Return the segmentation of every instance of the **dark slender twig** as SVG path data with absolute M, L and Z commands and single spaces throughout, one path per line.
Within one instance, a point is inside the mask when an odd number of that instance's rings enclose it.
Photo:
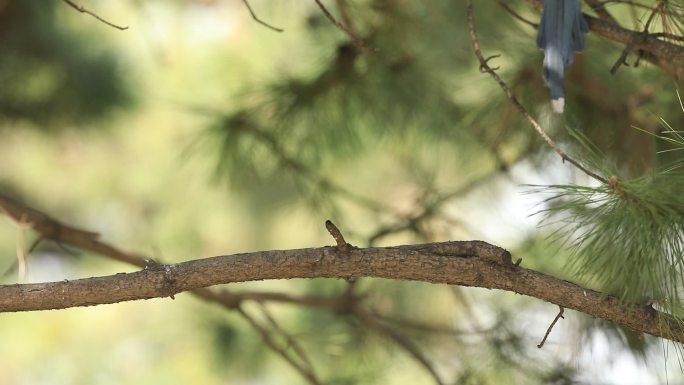
M 659 32 L 655 33 L 649 33 L 648 35 L 649 37 L 662 38 L 671 40 L 675 40 L 684 42 L 684 36 L 681 36 L 670 33 L 662 32 Z
M 628 55 L 632 50 L 634 45 L 633 43 L 629 43 L 622 52 L 621 54 L 609 71 L 609 73 L 613 76 L 622 65 L 628 66 L 629 65 L 626 60 Z
M 444 385 L 444 383 L 437 373 L 435 369 L 428 359 L 421 353 L 418 347 L 413 344 L 410 340 L 390 326 L 385 324 L 367 310 L 358 305 L 352 307 L 351 311 L 360 321 L 370 328 L 375 330 L 380 334 L 389 338 L 404 350 L 426 369 L 431 376 L 438 385 Z
M 418 215 L 406 218 L 402 218 L 400 222 L 378 228 L 375 232 L 371 234 L 368 238 L 367 244 L 370 246 L 374 246 L 378 240 L 389 235 L 399 233 L 403 231 L 412 230 L 418 233 L 417 228 L 417 223 L 428 217 L 420 213 Z
M 28 254 L 24 248 L 24 231 L 26 228 L 30 228 L 30 223 L 27 223 L 25 217 L 22 217 L 17 223 L 16 255 L 18 270 L 18 280 L 20 283 L 24 283 L 27 273 L 27 262 Z
M 27 251 L 27 254 L 31 254 L 38 246 L 44 239 L 44 237 L 43 236 L 39 236 L 34 240 L 30 246 Z
M 420 333 L 429 334 L 454 336 L 467 335 L 484 334 L 492 332 L 498 325 L 483 329 L 472 330 L 462 329 L 462 330 L 449 327 L 434 326 L 417 321 L 406 319 L 396 318 L 392 316 L 387 316 L 380 314 L 377 312 L 372 312 L 373 316 L 386 323 L 391 324 L 398 328 L 409 330 Z
M 248 0 L 242 0 L 252 17 L 254 21 L 274 31 L 278 32 L 282 32 L 285 30 L 272 25 L 260 19 L 253 10 Z
M 397 222 L 383 226 L 378 229 L 368 237 L 367 245 L 374 246 L 378 240 L 389 235 L 398 233 L 404 231 L 412 231 L 421 236 L 421 225 L 428 220 L 437 216 L 440 207 L 453 199 L 463 197 L 490 182 L 495 177 L 502 174 L 507 174 L 510 167 L 525 159 L 522 151 L 516 158 L 509 161 L 503 161 L 500 157 L 495 155 L 497 161 L 497 165 L 494 171 L 470 182 L 450 192 L 445 193 L 432 199 L 429 203 L 424 206 L 421 212 L 414 214 L 401 216 Z M 467 227 L 465 222 L 451 219 L 453 227 Z
M 519 14 L 508 5 L 500 0 L 496 0 L 496 2 L 510 14 L 515 18 L 520 21 L 536 29 L 538 28 L 538 23 L 535 23 L 526 19 Z
M 644 42 L 648 38 L 649 34 L 649 29 L 651 24 L 655 17 L 658 13 L 662 6 L 662 2 L 658 1 L 656 5 L 652 10 L 642 31 L 639 35 L 635 35 L 633 41 L 626 45 L 626 46 L 617 60 L 610 70 L 610 74 L 613 76 L 622 65 L 627 65 L 626 59 L 629 54 L 634 48 L 637 43 Z
M 346 0 L 336 0 L 336 3 L 338 11 L 339 12 L 343 22 L 347 25 L 350 30 L 354 30 L 354 29 L 353 21 L 349 13 L 348 4 Z
M 283 329 L 266 307 L 263 303 L 259 302 L 259 308 L 266 319 L 274 330 L 280 334 L 284 338 L 288 345 L 308 368 L 311 371 L 313 371 L 313 366 L 308 356 L 305 351 L 295 338 L 292 337 L 288 332 Z
M 603 1 L 599 1 L 601 5 L 599 5 L 603 8 L 607 8 L 607 5 L 614 4 L 618 5 L 621 4 L 629 5 L 629 6 L 638 8 L 651 9 L 651 6 L 638 2 L 634 1 L 624 0 L 601 0 Z
M 236 307 L 235 310 L 258 332 L 262 339 L 273 351 L 277 353 L 285 360 L 311 384 L 314 385 L 323 385 L 318 379 L 313 371 L 305 367 L 291 356 L 287 351 L 276 342 L 270 332 L 240 307 Z
M 563 312 L 564 314 L 564 308 L 561 306 L 559 306 L 559 312 L 554 319 L 548 328 L 542 340 L 537 346 L 538 348 L 542 348 L 544 345 L 552 329 L 559 319 L 562 318 L 564 319 Z
M 320 0 L 314 0 L 320 9 L 324 14 L 329 21 L 333 23 L 336 27 L 344 32 L 349 36 L 356 47 L 366 51 L 377 51 L 377 48 L 370 47 L 361 39 L 348 27 L 336 19 L 322 3 Z
M 480 70 L 488 74 L 493 78 L 508 97 L 511 102 L 542 138 L 561 158 L 563 161 L 567 161 L 587 175 L 603 183 L 607 183 L 607 179 L 591 171 L 565 153 L 548 135 L 543 128 L 529 113 L 525 108 L 513 94 L 509 87 L 497 73 L 486 62 L 494 57 L 485 58 L 482 53 L 479 44 L 475 28 L 472 0 L 466 0 L 468 21 L 471 40 L 474 52 L 480 63 Z
M 70 0 L 62 0 L 71 7 L 79 12 L 87 14 L 95 18 L 101 22 L 114 28 L 121 30 L 125 30 L 129 28 L 128 26 L 123 27 L 112 23 L 104 19 L 98 15 L 91 11 L 90 11 L 83 6 L 77 4 Z
M 316 296 L 298 296 L 277 292 L 251 292 L 253 291 L 235 293 L 227 290 L 223 290 L 218 293 L 224 302 L 231 303 L 233 307 L 245 301 L 252 301 L 260 303 L 271 302 L 300 305 L 311 308 L 324 309 L 333 309 L 337 307 L 340 299 L 336 297 Z
M 599 0 L 584 0 L 596 13 L 600 18 L 606 21 L 619 25 L 617 21 L 612 15 Z

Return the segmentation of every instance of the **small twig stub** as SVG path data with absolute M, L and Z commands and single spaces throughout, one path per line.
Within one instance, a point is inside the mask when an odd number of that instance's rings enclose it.
M 335 224 L 331 220 L 326 220 L 325 224 L 326 228 L 331 235 L 335 240 L 337 244 L 338 249 L 343 252 L 347 252 L 350 246 L 345 240 L 342 234 Z
M 542 348 L 544 345 L 550 333 L 554 326 L 560 318 L 564 318 L 563 314 L 564 312 L 564 307 L 560 306 L 559 307 L 559 312 L 554 319 L 548 328 L 542 340 L 537 346 L 538 348 Z

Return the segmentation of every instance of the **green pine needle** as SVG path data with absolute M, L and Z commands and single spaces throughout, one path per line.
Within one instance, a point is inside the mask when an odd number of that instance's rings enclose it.
M 586 187 L 567 185 L 548 186 L 555 196 L 548 201 L 554 205 L 548 210 L 561 225 L 558 233 L 574 250 L 574 257 L 568 265 L 572 270 L 582 276 L 592 278 L 604 289 L 631 303 L 639 303 L 645 300 L 653 300 L 660 304 L 679 304 L 681 300 L 680 292 L 684 282 L 684 240 L 682 236 L 684 228 L 684 196 L 672 192 L 672 185 L 684 186 L 684 177 L 674 172 L 664 172 L 656 176 L 623 181 L 613 178 L 615 186 Z
M 550 207 L 544 210 L 548 215 L 546 222 L 557 226 L 553 236 L 571 248 L 573 255 L 568 265 L 572 272 L 599 285 L 600 289 L 615 295 L 627 302 L 640 305 L 654 303 L 661 309 L 673 315 L 682 314 L 682 306 L 684 282 L 684 174 L 681 162 L 639 177 L 622 179 L 614 169 L 599 166 L 598 161 L 602 157 L 580 133 L 571 133 L 588 155 L 584 157 L 602 175 L 611 175 L 608 183 L 597 187 L 570 185 L 554 185 L 537 188 L 538 192 L 551 193 L 552 197 L 545 201 Z
M 593 187 L 570 185 L 555 185 L 539 187 L 536 191 L 553 194 L 546 202 L 549 206 L 545 211 L 548 216 L 546 221 L 557 226 L 552 236 L 571 248 L 572 254 L 568 266 L 572 272 L 599 285 L 600 289 L 615 295 L 626 302 L 641 305 L 650 303 L 684 321 L 684 309 L 682 305 L 684 285 L 684 161 L 679 161 L 639 177 L 623 178 L 614 166 L 606 166 L 605 157 L 582 133 L 570 129 L 570 134 L 582 154 L 581 158 L 586 166 L 601 175 L 609 176 L 608 183 Z M 664 129 L 661 134 L 646 133 L 657 137 L 673 146 L 672 150 L 684 150 L 684 136 L 661 118 Z M 679 93 L 677 93 L 683 113 L 684 109 Z

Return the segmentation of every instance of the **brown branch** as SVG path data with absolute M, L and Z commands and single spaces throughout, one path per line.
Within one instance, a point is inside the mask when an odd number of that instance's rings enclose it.
M 642 41 L 650 35 L 648 31 L 651 24 L 658 12 L 662 7 L 662 3 L 658 2 L 651 12 L 642 32 L 637 36 L 635 36 L 633 41 L 626 45 L 623 51 L 615 63 L 609 71 L 613 76 L 622 65 L 628 65 L 626 59 L 629 53 L 633 51 L 635 45 L 640 41 Z
M 554 326 L 560 318 L 563 318 L 564 308 L 561 306 L 558 307 L 560 308 L 559 312 L 554 319 L 548 328 L 542 340 L 537 346 L 538 348 L 542 348 L 544 345 L 550 333 Z
M 320 384 L 319 380 L 315 376 L 311 362 L 303 348 L 276 321 L 264 306 L 264 302 L 277 302 L 293 304 L 336 312 L 360 307 L 356 302 L 361 298 L 352 295 L 355 281 L 350 281 L 347 289 L 340 295 L 333 297 L 303 296 L 294 296 L 282 293 L 266 292 L 252 292 L 234 293 L 227 290 L 213 290 L 204 287 L 190 292 L 205 301 L 220 305 L 227 309 L 237 311 L 257 332 L 267 346 L 286 361 L 311 384 Z M 31 227 L 41 235 L 31 247 L 32 250 L 39 241 L 48 238 L 71 244 L 76 243 L 81 247 L 126 262 L 149 269 L 164 270 L 164 266 L 140 255 L 123 252 L 112 246 L 97 240 L 98 234 L 77 229 L 63 224 L 45 214 L 0 195 L 0 210 L 14 220 L 20 216 L 24 227 Z M 261 325 L 239 306 L 245 301 L 254 301 L 258 303 L 262 312 L 274 331 L 286 340 L 288 346 L 281 347 L 273 337 L 273 333 Z M 341 250 L 352 246 L 347 243 L 338 228 L 330 221 L 326 221 L 326 228 L 331 232 Z M 402 346 L 412 346 L 397 331 L 377 330 L 395 340 Z M 410 353 L 437 378 L 430 364 L 417 350 L 413 349 Z M 374 314 L 369 313 L 364 315 L 364 323 L 381 323 L 384 319 Z M 292 349 L 301 362 L 287 352 L 287 347 Z M 359 317 L 358 313 L 352 315 Z
M 647 34 L 651 37 L 660 38 L 662 38 L 684 42 L 684 36 L 675 35 L 670 33 L 662 32 L 657 32 L 655 33 L 651 33 Z
M 104 19 L 98 15 L 90 11 L 83 6 L 77 4 L 70 0 L 62 0 L 67 4 L 78 12 L 85 13 L 93 17 L 103 23 L 117 29 L 121 30 L 125 30 L 129 28 L 128 26 L 123 27 L 112 23 Z
M 289 251 L 274 251 L 213 258 L 176 265 L 161 265 L 134 273 L 56 283 L 0 286 L 0 311 L 18 311 L 41 310 L 92 305 L 155 297 L 166 297 L 184 290 L 193 289 L 192 293 L 205 300 L 232 309 L 238 308 L 242 300 L 289 302 L 314 307 L 337 309 L 343 301 L 338 298 L 296 297 L 278 293 L 235 293 L 198 288 L 224 282 L 234 282 L 250 280 L 302 277 L 327 277 L 372 276 L 409 280 L 414 279 L 431 282 L 502 289 L 531 296 L 639 331 L 684 343 L 684 330 L 676 320 L 651 308 L 634 307 L 623 304 L 616 298 L 531 270 L 520 268 L 509 262 L 510 255 L 506 251 L 482 242 L 475 241 L 382 248 L 356 249 L 338 255 L 336 248 L 305 249 Z M 108 256 L 141 267 L 145 266 L 144 257 L 124 252 L 97 239 L 97 234 L 65 225 L 38 211 L 24 206 L 0 195 L 0 208 L 15 221 L 23 217 L 43 238 L 65 243 Z M 212 264 L 218 264 L 222 269 L 214 269 Z
M 349 6 L 346 0 L 336 0 L 336 4 L 337 8 L 342 20 L 347 27 L 351 30 L 353 31 L 354 29 L 353 20 L 350 15 L 349 12 Z
M 245 5 L 247 8 L 254 21 L 268 28 L 277 32 L 283 32 L 284 30 L 280 28 L 274 26 L 260 19 L 253 10 L 248 0 L 242 0 Z
M 387 316 L 380 314 L 377 312 L 372 312 L 373 316 L 386 323 L 391 324 L 397 328 L 405 330 L 409 332 L 427 334 L 452 336 L 470 335 L 491 333 L 496 328 L 500 326 L 498 323 L 488 328 L 474 329 L 456 329 L 452 327 L 442 326 L 437 326 L 403 318 L 397 318 L 394 316 Z
M 596 13 L 601 19 L 614 24 L 619 25 L 615 18 L 612 15 L 605 7 L 600 0 L 584 0 Z
M 295 304 L 305 306 L 310 308 L 327 309 L 338 309 L 340 301 L 339 297 L 316 296 L 299 296 L 276 292 L 242 292 L 236 293 L 225 290 L 218 293 L 219 302 L 231 304 L 238 304 L 247 301 L 252 301 L 261 303 L 270 302 L 275 302 L 289 304 Z
M 648 307 L 635 307 L 623 304 L 616 298 L 535 271 L 517 267 L 508 261 L 510 255 L 505 250 L 477 241 L 467 242 L 453 242 L 386 248 L 354 249 L 347 253 L 338 253 L 335 247 L 286 251 L 273 251 L 212 258 L 175 265 L 159 265 L 134 273 L 56 283 L 0 286 L 0 311 L 21 311 L 53 309 L 111 303 L 129 300 L 168 296 L 186 290 L 195 288 L 191 293 L 207 301 L 219 304 L 229 309 L 237 309 L 243 300 L 276 301 L 337 310 L 348 298 L 299 297 L 278 293 L 232 293 L 225 290 L 217 291 L 199 287 L 221 283 L 251 280 L 302 277 L 332 277 L 369 276 L 501 289 L 531 296 L 642 332 L 684 343 L 684 330 L 678 320 Z M 36 210 L 31 209 L 0 195 L 0 208 L 13 219 L 23 218 L 44 238 L 76 246 L 142 267 L 146 264 L 142 256 L 126 253 L 97 240 L 97 234 L 65 225 Z
M 7 197 L 0 195 L 0 207 L 2 211 L 15 221 L 19 222 L 23 220 L 35 231 L 40 234 L 42 238 L 53 240 L 59 243 L 67 244 L 97 253 L 108 256 L 114 259 L 140 267 L 146 267 L 146 256 L 125 252 L 99 240 L 99 234 L 93 232 L 80 229 L 64 224 L 37 210 L 28 207 Z
M 605 178 L 591 171 L 585 167 L 578 161 L 566 154 L 548 135 L 543 128 L 529 113 L 525 108 L 513 94 L 510 88 L 496 72 L 497 68 L 493 68 L 489 66 L 488 62 L 500 55 L 496 55 L 485 58 L 482 54 L 476 32 L 474 20 L 472 0 L 466 0 L 469 31 L 474 52 L 480 63 L 480 71 L 488 74 L 493 78 L 508 97 L 511 102 L 518 110 L 545 142 L 560 156 L 562 160 L 568 162 L 587 175 L 603 183 L 608 183 Z
M 480 241 L 462 241 L 399 246 L 393 247 L 352 249 L 345 253 L 339 252 L 336 247 L 329 247 L 289 250 L 275 250 L 214 257 L 173 264 L 155 266 L 132 273 L 120 273 L 115 275 L 59 282 L 0 286 L 0 312 L 31 311 L 87 306 L 134 300 L 167 297 L 185 291 L 221 284 L 272 279 L 374 277 L 389 279 L 418 281 L 505 290 L 534 297 L 642 332 L 684 343 L 684 329 L 679 321 L 665 314 L 643 307 L 628 306 L 615 297 L 594 291 L 540 272 L 519 267 L 504 260 L 507 251 Z
M 126 252 L 99 240 L 97 233 L 82 230 L 62 223 L 39 211 L 28 207 L 20 203 L 0 195 L 0 211 L 15 221 L 22 221 L 40 235 L 31 247 L 31 251 L 42 240 L 49 239 L 56 242 L 60 245 L 67 244 L 140 267 L 148 267 L 150 259 L 141 254 Z M 225 290 L 213 290 L 206 288 L 202 288 L 191 291 L 194 295 L 208 302 L 220 305 L 227 309 L 233 310 L 237 309 L 250 324 L 252 320 L 247 314 L 243 314 L 239 308 L 240 304 L 245 301 L 255 301 L 259 302 L 270 301 L 290 303 L 311 307 L 336 309 L 338 298 L 316 297 L 295 297 L 280 293 L 259 293 L 249 292 L 236 294 Z M 317 380 L 312 382 L 312 372 L 295 365 L 292 367 L 313 384 L 318 384 Z M 256 329 L 266 344 L 280 356 L 281 352 L 272 345 L 273 340 L 265 337 L 262 330 Z M 158 268 L 162 266 L 150 264 Z M 287 356 L 286 361 L 290 362 Z

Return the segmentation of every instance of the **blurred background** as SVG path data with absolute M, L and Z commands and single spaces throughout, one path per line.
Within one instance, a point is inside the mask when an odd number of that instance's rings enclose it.
M 170 262 L 249 251 L 323 246 L 333 242 L 322 223 L 331 218 L 354 246 L 376 246 L 451 240 L 480 239 L 505 247 L 524 259 L 522 265 L 591 286 L 568 275 L 564 267 L 570 257 L 539 225 L 545 197 L 531 192 L 530 184 L 592 183 L 551 154 L 490 78 L 480 73 L 468 39 L 464 1 L 337 0 L 323 3 L 374 51 L 365 50 L 329 21 L 314 1 L 250 1 L 258 18 L 285 31 L 277 32 L 255 22 L 242 1 L 87 1 L 80 5 L 127 30 L 117 30 L 60 2 L 0 0 L 0 192 L 75 226 L 100 233 L 102 239 L 122 249 Z M 536 347 L 558 310 L 554 305 L 506 292 L 361 278 L 354 286 L 365 307 L 421 353 L 443 383 L 651 384 L 684 382 L 673 345 L 617 328 L 568 310 L 542 349 Z M 0 384 L 297 384 L 308 382 L 264 342 L 259 332 L 235 312 L 203 302 L 186 293 L 165 299 L 56 311 L 4 314 L 0 318 Z M 492 63 L 532 114 L 569 150 L 566 127 L 585 133 L 623 172 L 637 174 L 659 164 L 659 144 L 641 130 L 656 133 L 665 126 L 682 127 L 684 113 L 675 92 L 682 83 L 646 61 L 608 73 L 625 47 L 588 33 L 586 51 L 576 57 L 566 83 L 566 115 L 553 115 L 541 74 L 542 53 L 535 45 L 536 30 L 493 1 L 477 1 L 475 13 L 484 55 L 503 54 Z M 299 304 L 246 302 L 243 310 L 272 330 L 281 328 L 306 351 L 319 380 L 327 384 L 429 384 L 437 382 L 411 350 L 351 315 Z M 46 241 L 29 251 L 25 276 L 20 275 L 16 256 L 28 252 L 38 235 L 5 217 L 0 222 L 0 270 L 4 284 L 74 279 L 139 269 L 82 250 Z M 226 285 L 235 292 L 274 292 L 303 296 L 336 296 L 348 289 L 345 281 L 293 280 Z M 626 28 L 641 30 L 650 9 L 617 5 L 609 9 Z M 670 2 L 670 13 L 658 20 L 656 29 L 681 35 L 681 4 Z M 538 22 L 540 12 L 524 1 L 504 2 L 526 20 Z

